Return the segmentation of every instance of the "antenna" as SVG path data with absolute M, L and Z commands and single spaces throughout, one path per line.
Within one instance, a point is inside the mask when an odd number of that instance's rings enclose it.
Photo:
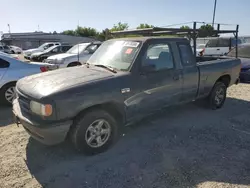
M 79 43 L 77 44 L 78 46 L 78 54 L 77 52 L 78 58 L 78 63 L 79 61 Z M 78 23 L 77 27 L 79 27 L 79 21 L 78 19 Z
M 38 31 L 40 31 L 40 26 L 38 24 Z

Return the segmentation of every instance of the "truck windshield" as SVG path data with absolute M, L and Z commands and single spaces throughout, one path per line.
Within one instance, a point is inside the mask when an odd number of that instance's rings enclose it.
M 82 44 L 78 44 L 69 49 L 66 53 L 73 54 L 75 54 L 82 53 L 90 43 L 84 43 Z
M 238 48 L 238 57 L 241 58 L 250 58 L 250 45 L 239 45 Z M 232 49 L 227 55 L 227 56 L 234 57 L 236 56 L 236 48 Z
M 135 58 L 139 50 L 139 48 L 141 44 L 141 42 L 135 41 L 115 40 L 111 40 L 103 43 L 97 50 L 90 58 L 87 63 L 97 65 L 103 65 L 109 67 L 111 67 L 115 69 L 123 71 L 127 71 L 131 65 Z

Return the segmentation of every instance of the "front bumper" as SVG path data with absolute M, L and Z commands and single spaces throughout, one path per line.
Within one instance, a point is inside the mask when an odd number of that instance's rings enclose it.
M 31 136 L 32 137 L 38 141 L 46 145 L 55 145 L 60 143 L 64 141 L 70 128 L 70 127 L 73 123 L 73 121 L 71 120 L 49 124 L 48 125 L 44 124 L 42 125 L 36 122 L 31 121 L 22 115 L 22 110 L 21 112 L 20 106 L 17 99 L 16 98 L 13 102 L 13 112 L 15 123 L 20 124 L 22 124 L 24 128 Z

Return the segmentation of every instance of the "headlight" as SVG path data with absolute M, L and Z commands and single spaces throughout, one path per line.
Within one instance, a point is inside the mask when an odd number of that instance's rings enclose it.
M 30 104 L 30 108 L 33 113 L 44 116 L 49 116 L 51 115 L 53 110 L 52 109 L 52 105 L 48 104 L 43 104 L 33 101 L 31 101 Z

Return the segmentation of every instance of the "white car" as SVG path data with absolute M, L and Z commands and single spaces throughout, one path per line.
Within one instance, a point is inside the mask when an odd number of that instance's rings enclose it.
M 0 102 L 4 104 L 12 104 L 12 102 L 15 96 L 15 87 L 16 83 L 19 79 L 24 77 L 30 75 L 47 71 L 48 69 L 47 65 L 43 63 L 26 63 L 5 55 L 0 55 Z
M 21 48 L 17 46 L 11 46 L 13 45 L 9 46 L 12 53 L 15 54 L 21 54 L 22 53 L 22 49 Z
M 226 54 L 234 47 L 235 47 L 236 43 L 236 39 L 233 37 L 214 37 L 216 38 L 209 39 L 205 46 L 203 55 L 204 54 L 206 56 L 222 56 Z M 239 38 L 238 40 L 238 44 L 246 43 L 244 41 L 244 40 Z
M 45 64 L 46 63 L 52 64 L 57 66 L 57 68 L 62 68 L 76 66 L 81 65 L 87 62 L 87 61 L 94 52 L 98 49 L 101 44 L 101 42 L 92 42 L 90 43 L 84 43 L 78 44 L 69 49 L 66 53 L 64 53 L 56 55 L 51 56 L 44 60 Z
M 27 50 L 23 51 L 24 56 L 26 59 L 30 59 L 30 56 L 33 54 L 31 53 L 42 52 L 50 47 L 54 46 L 55 45 L 59 45 L 62 43 L 56 42 L 48 42 L 43 44 L 37 48 Z
M 1 55 L 13 58 L 18 59 L 19 59 L 18 55 L 14 54 L 8 54 L 4 52 L 1 52 L 0 50 L 0 55 Z

